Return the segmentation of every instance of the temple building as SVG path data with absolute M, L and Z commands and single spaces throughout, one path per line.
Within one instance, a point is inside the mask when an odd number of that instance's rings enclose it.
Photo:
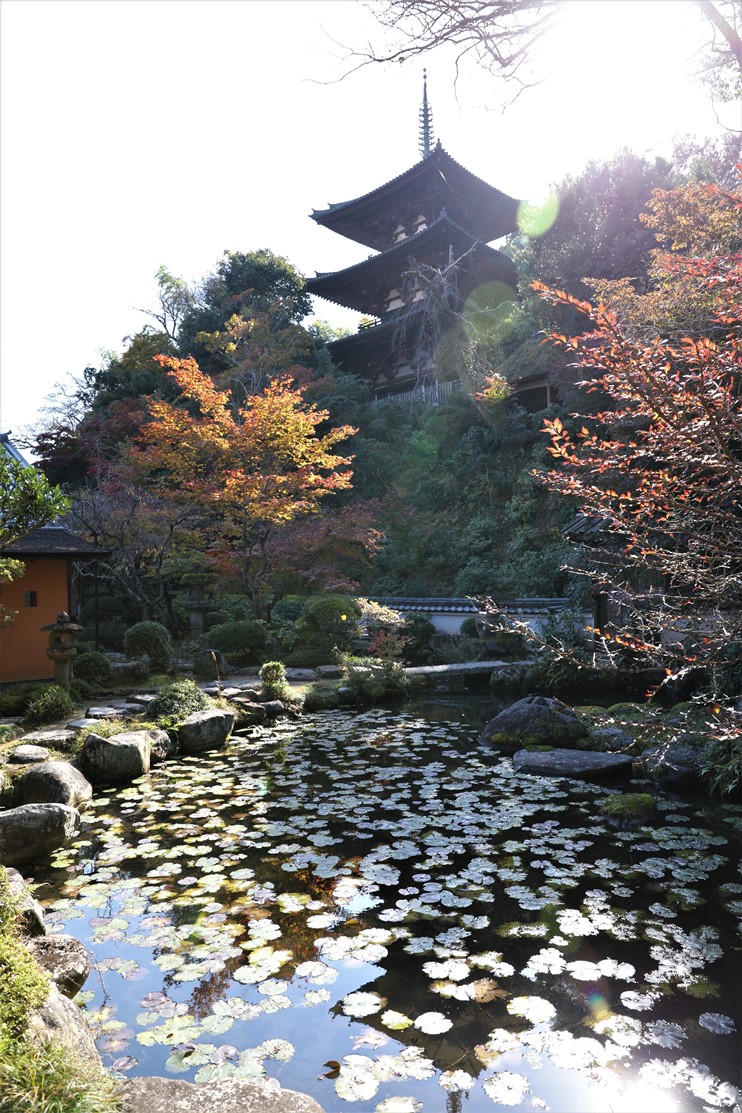
M 420 116 L 420 160 L 402 174 L 356 199 L 338 203 L 310 214 L 317 223 L 375 252 L 362 261 L 340 271 L 318 274 L 306 284 L 310 293 L 368 316 L 358 332 L 330 344 L 333 360 L 344 370 L 370 380 L 378 397 L 396 394 L 454 376 L 436 364 L 435 335 L 430 329 L 430 300 L 442 278 L 451 311 L 457 312 L 472 298 L 480 311 L 516 297 L 517 277 L 511 260 L 488 244 L 515 230 L 519 202 L 475 176 L 454 160 L 434 138 L 425 78 Z

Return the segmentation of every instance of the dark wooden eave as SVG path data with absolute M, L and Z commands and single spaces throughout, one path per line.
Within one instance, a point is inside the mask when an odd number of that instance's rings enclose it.
M 316 210 L 310 215 L 317 223 L 349 239 L 379 251 L 385 250 L 392 241 L 395 227 L 401 222 L 410 232 L 412 223 L 420 212 L 429 220 L 435 220 L 442 209 L 447 209 L 452 220 L 472 233 L 474 237 L 486 244 L 515 230 L 519 201 L 486 183 L 453 159 L 439 143 L 431 154 L 395 178 L 358 198 L 331 205 L 326 210 Z
M 0 555 L 19 559 L 28 558 L 64 558 L 76 560 L 85 560 L 104 559 L 110 555 L 110 551 L 83 540 L 63 526 L 47 525 L 30 531 L 26 536 L 6 546 Z
M 458 277 L 460 294 L 464 297 L 476 286 L 486 282 L 500 281 L 512 287 L 514 298 L 517 287 L 517 274 L 513 263 L 507 256 L 483 243 L 475 236 L 455 223 L 444 213 L 423 231 L 360 263 L 336 272 L 320 273 L 307 281 L 306 288 L 309 293 L 360 312 L 379 317 L 384 316 L 390 288 L 399 287 L 404 273 L 413 268 L 415 262 L 437 267 L 447 266 L 451 251 L 455 259 L 472 252 Z

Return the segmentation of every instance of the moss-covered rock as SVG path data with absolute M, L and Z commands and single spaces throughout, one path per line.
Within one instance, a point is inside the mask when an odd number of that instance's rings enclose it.
M 611 796 L 601 805 L 601 813 L 611 827 L 621 830 L 632 829 L 650 824 L 656 820 L 658 815 L 656 805 L 652 796 L 646 793 L 625 793 Z

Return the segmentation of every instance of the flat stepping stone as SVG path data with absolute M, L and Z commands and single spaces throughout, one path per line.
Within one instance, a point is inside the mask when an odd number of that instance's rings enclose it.
M 125 717 L 127 713 L 125 707 L 119 706 L 104 706 L 100 707 L 91 707 L 87 709 L 86 716 L 88 719 L 99 720 Z
M 75 733 L 96 728 L 100 725 L 100 719 L 84 718 L 68 721 L 67 726 L 69 730 Z
M 31 732 L 24 734 L 19 741 L 21 745 L 48 746 L 59 746 L 63 747 L 69 743 L 74 736 L 75 732 L 68 727 L 64 728 L 49 728 Z
M 569 777 L 575 779 L 600 782 L 609 781 L 623 781 L 631 779 L 633 762 L 631 756 L 612 753 L 557 748 L 547 751 L 521 750 L 513 755 L 513 766 L 520 772 L 553 777 Z
M 286 679 L 290 681 L 299 682 L 310 682 L 317 679 L 317 673 L 314 669 L 294 667 L 287 667 L 285 670 Z
M 155 698 L 154 694 L 150 693 L 138 693 L 128 697 L 126 702 L 127 706 L 142 707 L 147 707 Z
M 44 747 L 28 744 L 24 744 L 17 747 L 9 754 L 7 759 L 8 763 L 26 764 L 39 763 L 46 761 L 49 757 L 49 750 Z M 71 738 L 73 732 L 69 732 Z

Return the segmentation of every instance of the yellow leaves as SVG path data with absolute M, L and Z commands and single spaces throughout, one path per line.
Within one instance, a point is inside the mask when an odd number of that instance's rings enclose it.
M 191 501 L 196 497 L 205 511 L 210 507 L 236 520 L 270 523 L 288 522 L 295 516 L 316 510 L 320 499 L 331 490 L 349 488 L 352 474 L 348 466 L 353 458 L 335 453 L 334 447 L 357 431 L 349 426 L 336 427 L 319 437 L 316 428 L 328 418 L 328 413 L 304 402 L 303 390 L 287 378 L 270 381 L 262 393 L 251 395 L 243 406 L 236 406 L 230 391 L 218 390 L 211 379 L 202 373 L 193 359 L 158 358 L 183 391 L 176 403 L 155 402 L 151 407 L 152 420 L 141 431 L 143 449 L 133 455 L 143 477 L 157 482 L 165 495 L 174 501 Z

